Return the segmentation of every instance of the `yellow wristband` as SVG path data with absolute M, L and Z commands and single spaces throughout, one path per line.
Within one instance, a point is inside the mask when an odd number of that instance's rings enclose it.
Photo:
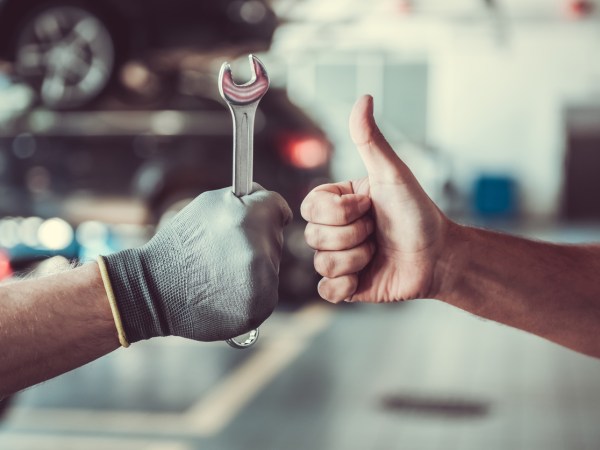
M 130 345 L 127 340 L 124 328 L 122 322 L 120 312 L 119 312 L 116 300 L 112 287 L 105 262 L 103 256 L 98 256 L 97 261 L 100 271 L 104 286 L 110 305 L 118 335 L 119 341 L 122 347 L 126 348 Z

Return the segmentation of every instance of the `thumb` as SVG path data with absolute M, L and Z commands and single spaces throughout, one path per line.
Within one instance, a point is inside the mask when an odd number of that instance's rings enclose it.
M 364 95 L 357 100 L 351 112 L 349 123 L 351 137 L 358 150 L 369 176 L 370 182 L 395 183 L 406 183 L 415 179 L 406 165 L 402 162 L 379 129 L 373 116 L 373 98 L 369 95 Z

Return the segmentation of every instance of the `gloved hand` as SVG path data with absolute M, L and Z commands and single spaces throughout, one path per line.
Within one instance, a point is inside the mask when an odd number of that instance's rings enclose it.
M 106 266 L 127 339 L 130 343 L 158 336 L 174 335 L 202 341 L 224 340 L 241 335 L 259 326 L 274 310 L 278 297 L 278 273 L 283 241 L 283 228 L 293 216 L 286 202 L 279 194 L 267 191 L 255 183 L 253 193 L 241 198 L 234 196 L 230 188 L 207 192 L 200 195 L 169 222 L 143 247 L 124 251 L 105 257 Z

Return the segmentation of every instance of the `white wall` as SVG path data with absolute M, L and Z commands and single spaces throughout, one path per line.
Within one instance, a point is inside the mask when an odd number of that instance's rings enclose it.
M 559 203 L 564 148 L 563 139 L 562 109 L 565 105 L 588 101 L 600 92 L 600 31 L 597 25 L 555 23 L 548 25 L 518 27 L 509 32 L 509 40 L 502 46 L 476 28 L 450 29 L 432 58 L 430 120 L 430 139 L 454 156 L 455 168 L 455 179 L 464 192 L 470 187 L 474 175 L 480 172 L 508 172 L 516 175 L 522 188 L 524 209 L 535 215 L 551 215 L 556 211 Z
M 563 108 L 568 105 L 600 100 L 600 25 L 597 20 L 573 22 L 557 17 L 540 20 L 510 20 L 507 27 L 499 28 L 492 17 L 480 16 L 473 20 L 452 20 L 442 17 L 398 17 L 385 13 L 351 23 L 321 23 L 313 28 L 308 25 L 293 26 L 281 34 L 274 47 L 274 53 L 287 62 L 291 93 L 300 104 L 314 111 L 323 121 L 338 145 L 335 172 L 337 179 L 357 175 L 360 171 L 359 163 L 347 138 L 346 120 L 354 97 L 360 93 L 369 92 L 384 97 L 377 71 L 381 71 L 380 61 L 426 61 L 429 65 L 428 143 L 444 152 L 453 163 L 453 180 L 465 197 L 469 194 L 475 176 L 482 173 L 501 173 L 515 176 L 521 189 L 523 210 L 531 216 L 553 216 L 559 209 L 564 149 Z M 337 57 L 347 62 L 355 55 L 359 77 L 350 83 L 354 88 L 339 95 L 319 96 L 314 68 Z M 431 165 L 416 163 L 415 172 L 425 178 L 431 175 Z M 368 76 L 369 68 L 364 66 L 369 54 L 373 54 L 373 76 Z M 384 131 L 395 128 L 392 123 L 383 126 Z M 380 120 L 387 122 L 381 111 L 376 111 Z M 331 92 L 335 92 L 345 83 L 340 82 Z

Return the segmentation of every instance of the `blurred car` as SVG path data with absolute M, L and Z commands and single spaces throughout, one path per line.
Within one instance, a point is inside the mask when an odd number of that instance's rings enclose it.
M 232 123 L 229 111 L 218 97 L 178 94 L 167 98 L 158 109 L 62 112 L 39 109 L 28 112 L 13 122 L 0 138 L 0 215 L 13 218 L 0 220 L 0 227 L 13 232 L 2 234 L 4 238 L 24 235 L 20 228 L 27 226 L 34 242 L 47 218 L 60 217 L 75 227 L 80 223 L 91 220 L 156 224 L 167 218 L 201 192 L 231 186 L 232 156 Z M 330 142 L 319 126 L 304 112 L 292 103 L 283 89 L 271 88 L 260 103 L 256 118 L 254 172 L 255 180 L 266 188 L 281 193 L 296 214 L 304 197 L 315 185 L 329 181 L 329 167 L 332 150 Z M 312 253 L 304 243 L 302 218 L 297 213 L 294 221 L 288 228 L 281 272 L 282 298 L 305 298 L 314 293 L 315 273 L 312 267 Z M 52 240 L 45 248 L 56 253 L 58 247 Z M 59 236 L 70 234 L 63 225 Z
M 115 77 L 123 63 L 134 58 L 144 58 L 154 51 L 180 47 L 214 50 L 216 46 L 239 45 L 252 46 L 253 51 L 267 50 L 278 22 L 276 16 L 265 0 L 11 0 L 0 0 L 0 58 L 12 62 L 15 72 L 35 88 L 41 101 L 45 106 L 57 109 L 81 107 L 98 97 Z

